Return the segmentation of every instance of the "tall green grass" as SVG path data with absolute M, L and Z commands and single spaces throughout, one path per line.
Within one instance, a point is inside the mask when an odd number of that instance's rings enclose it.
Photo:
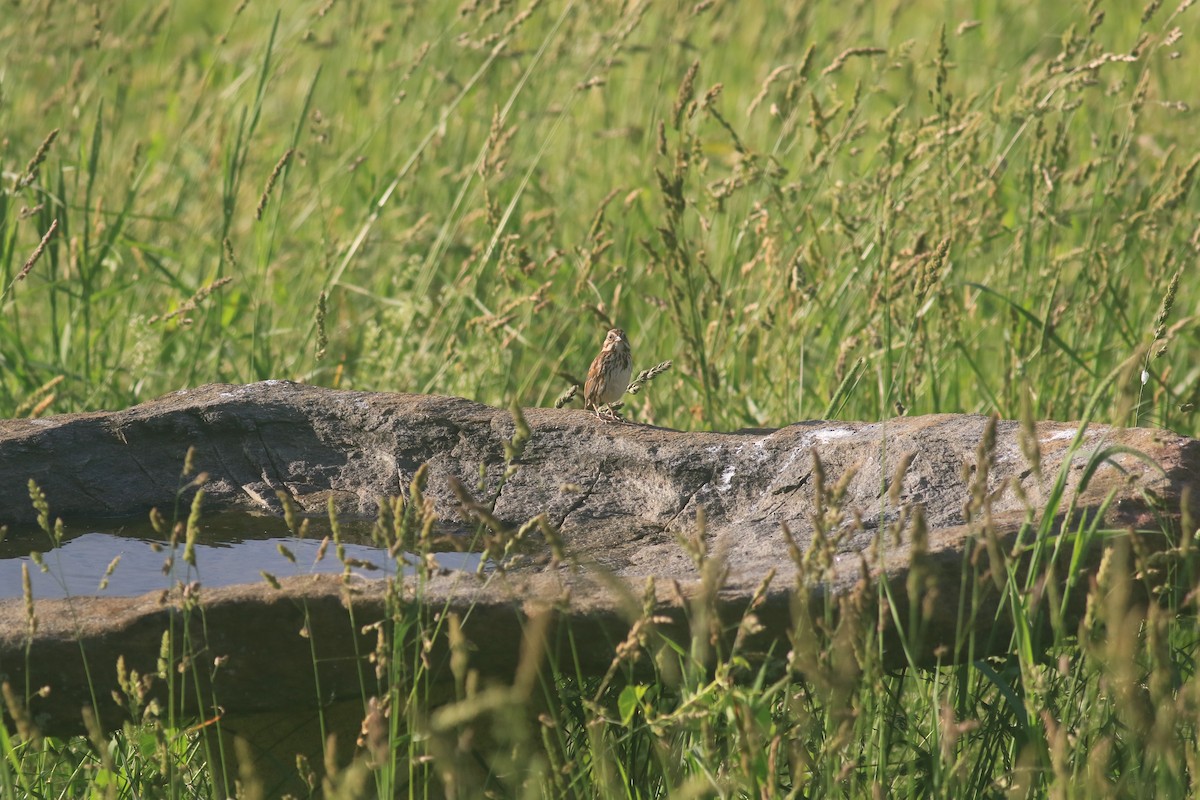
M 501 2 L 371 4 L 338 0 L 305 4 L 21 2 L 0 20 L 0 413 L 9 416 L 119 407 L 200 382 L 289 378 L 338 387 L 456 394 L 492 404 L 547 405 L 583 373 L 611 324 L 629 332 L 638 369 L 669 359 L 676 367 L 625 407 L 632 419 L 698 430 L 781 424 L 815 416 L 876 420 L 903 413 L 966 412 L 1160 426 L 1196 435 L 1197 349 L 1195 262 L 1200 243 L 1196 195 L 1194 9 L 1189 4 L 911 3 L 804 4 Z M 431 708 L 418 657 L 397 634 L 376 694 L 391 704 L 385 743 L 342 777 L 371 793 L 611 796 L 1122 796 L 1195 792 L 1194 556 L 1188 539 L 1163 558 L 1118 543 L 1106 558 L 1080 629 L 1064 626 L 1040 601 L 1038 572 L 1005 572 L 1005 620 L 1018 631 L 1007 658 L 925 670 L 885 668 L 874 618 L 849 605 L 796 640 L 783 677 L 754 671 L 732 650 L 701 666 L 688 656 L 707 642 L 704 624 L 684 643 L 657 639 L 650 619 L 640 629 L 660 671 L 649 683 L 618 665 L 610 682 L 568 672 L 480 695 L 461 682 L 455 703 Z M 180 719 L 167 718 L 117 737 L 61 743 L 0 726 L 0 795 L 203 796 L 217 784 L 218 759 Z M 1142 604 L 1126 576 L 1166 570 L 1169 590 Z M 453 623 L 396 618 L 414 631 L 453 638 Z M 1063 548 L 1105 532 L 1067 530 Z M 921 619 L 897 620 L 914 636 Z
M 1196 367 L 1175 341 L 1194 343 L 1195 281 L 1180 281 L 1172 312 L 1158 325 L 1155 317 L 1175 273 L 1187 273 L 1198 247 L 1190 126 L 1197 84 L 1183 33 L 1194 11 L 1152 3 L 1143 9 L 979 2 L 968 13 L 929 3 L 742 9 L 716 4 L 520 3 L 380 7 L 338 2 L 276 10 L 257 4 L 124 4 L 98 11 L 85 3 L 25 4 L 4 19 L 0 234 L 0 406 L 10 414 L 118 407 L 198 382 L 290 378 L 344 387 L 458 394 L 494 404 L 545 405 L 585 370 L 610 324 L 629 330 L 639 366 L 674 360 L 674 386 L 641 399 L 638 418 L 689 429 L 781 424 L 823 414 L 873 420 L 899 412 L 992 411 L 1015 417 L 1027 386 L 1038 417 L 1075 418 L 1102 377 L 1140 351 L 1147 371 L 1125 374 L 1098 419 L 1195 430 Z M 55 220 L 58 226 L 22 281 L 23 267 Z M 328 296 L 321 332 L 314 321 L 322 291 Z

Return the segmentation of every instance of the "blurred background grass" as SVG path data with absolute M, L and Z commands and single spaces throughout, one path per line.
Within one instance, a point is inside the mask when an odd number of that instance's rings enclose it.
M 1097 392 L 1099 421 L 1161 425 L 1196 434 L 1197 353 L 1195 267 L 1200 231 L 1194 186 L 1197 73 L 1183 32 L 1196 12 L 1153 2 L 1143 7 L 1028 2 L 795 4 L 560 2 L 368 3 L 325 0 L 302 4 L 21 2 L 0 19 L 0 167 L 0 410 L 5 416 L 120 407 L 201 382 L 286 378 L 345 388 L 454 394 L 493 404 L 546 405 L 583 374 L 611 324 L 630 332 L 637 369 L 671 358 L 676 368 L 628 406 L 633 418 L 677 427 L 726 429 L 824 416 L 873 420 L 900 413 L 991 412 L 1016 417 L 1024 397 L 1037 417 L 1076 419 Z M 59 224 L 24 280 L 16 279 L 55 219 Z M 1173 276 L 1183 274 L 1173 308 L 1161 313 Z

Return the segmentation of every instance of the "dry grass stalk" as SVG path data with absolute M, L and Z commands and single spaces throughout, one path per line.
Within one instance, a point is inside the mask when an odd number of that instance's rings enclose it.
M 848 48 L 838 55 L 833 62 L 824 69 L 821 74 L 824 76 L 831 74 L 840 70 L 850 58 L 877 55 L 885 55 L 887 52 L 885 48 L 873 47 L 858 47 L 856 48 Z
M 48 400 L 52 402 L 55 395 L 50 391 L 64 380 L 64 376 L 60 374 L 46 382 L 33 391 L 29 396 L 16 407 L 13 416 L 18 417 L 24 416 L 37 417 L 49 404 Z
M 1179 267 L 1175 272 L 1169 284 L 1154 321 L 1154 327 L 1152 340 L 1156 344 L 1161 342 L 1156 348 L 1152 346 L 1152 358 L 1158 358 L 1166 353 L 1167 343 L 1164 339 L 1167 332 L 1166 323 L 1169 318 L 1175 302 L 1183 267 Z
M 323 291 L 319 294 L 316 317 L 317 339 L 315 358 L 318 362 L 325 357 L 328 345 L 328 340 L 326 328 L 327 300 L 327 293 Z
M 580 390 L 580 386 L 577 384 L 573 384 L 555 399 L 554 406 L 556 408 L 561 408 L 575 398 Z
M 795 68 L 795 65 L 788 64 L 777 67 L 764 79 L 760 91 L 751 101 L 747 108 L 745 113 L 747 117 L 751 116 L 756 108 L 764 101 L 769 91 L 771 86 L 783 76 Z
M 255 214 L 255 220 L 261 220 L 269 199 L 270 194 L 277 180 L 290 161 L 295 152 L 295 148 L 288 148 L 276 163 L 266 182 L 266 184 L 258 202 Z
M 690 66 L 680 84 L 672 113 L 673 126 L 677 131 L 681 129 L 684 114 L 693 104 L 693 98 L 695 82 L 700 66 L 700 62 L 697 58 Z
M 17 735 L 21 741 L 32 743 L 36 748 L 40 747 L 42 739 L 40 732 L 24 704 L 13 690 L 9 682 L 5 681 L 0 686 L 0 692 L 3 696 L 5 707 L 16 728 Z
M 33 156 L 27 164 L 21 176 L 16 182 L 15 189 L 19 190 L 31 184 L 37 179 L 41 166 L 45 159 L 51 146 L 59 134 L 60 129 L 55 128 L 44 139 Z
M 43 236 L 35 250 L 25 263 L 14 279 L 13 283 L 21 281 L 25 279 L 40 258 L 50 239 L 56 231 L 58 226 L 58 221 L 56 217 L 52 222 L 49 228 Z
M 233 278 L 228 276 L 216 280 L 207 285 L 202 287 L 190 298 L 183 303 L 175 310 L 163 315 L 154 315 L 147 322 L 151 324 L 168 321 L 196 310 L 205 299 L 218 289 L 232 282 Z M 188 321 L 184 318 L 184 324 Z

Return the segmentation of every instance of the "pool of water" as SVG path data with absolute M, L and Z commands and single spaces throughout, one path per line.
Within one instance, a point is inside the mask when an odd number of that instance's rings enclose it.
M 10 532 L 0 544 L 0 599 L 22 598 L 22 564 L 27 565 L 34 599 L 84 595 L 133 596 L 174 587 L 179 581 L 199 581 L 203 586 L 212 587 L 264 581 L 263 571 L 277 578 L 318 573 L 342 573 L 345 569 L 369 579 L 396 574 L 397 560 L 370 540 L 370 523 L 341 524 L 342 562 L 332 541 L 322 555 L 321 542 L 329 532 L 328 523 L 310 524 L 309 534 L 303 539 L 291 535 L 282 519 L 229 513 L 203 523 L 195 548 L 195 567 L 184 562 L 182 541 L 174 549 L 144 521 L 69 526 L 59 547 L 43 531 Z M 475 572 L 482 557 L 479 553 L 447 551 L 433 555 L 440 568 Z M 417 557 L 405 552 L 399 567 L 407 574 L 416 572 Z M 45 571 L 31 558 L 30 551 L 40 552 Z M 294 563 L 281 552 L 281 546 L 292 554 Z M 114 559 L 118 559 L 110 574 L 106 575 Z

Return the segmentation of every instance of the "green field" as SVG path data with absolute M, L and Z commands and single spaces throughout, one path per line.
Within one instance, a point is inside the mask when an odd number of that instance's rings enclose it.
M 629 419 L 679 428 L 725 430 L 819 418 L 874 421 L 902 414 L 962 412 L 1159 427 L 1197 436 L 1200 377 L 1198 310 L 1200 56 L 1191 53 L 1199 10 L 1189 3 L 916 2 L 789 3 L 473 0 L 464 2 L 132 3 L 17 0 L 0 17 L 0 417 L 124 407 L 185 386 L 275 378 L 365 390 L 452 394 L 495 405 L 546 406 L 581 378 L 611 325 L 629 332 L 637 370 L 671 359 L 674 367 L 625 403 Z M 1195 796 L 1200 710 L 1190 548 L 1182 543 L 1171 592 L 1126 618 L 1120 578 L 1094 585 L 1095 612 L 1080 631 L 1056 629 L 1050 649 L 938 670 L 885 671 L 864 628 L 855 671 L 842 672 L 833 632 L 818 668 L 777 683 L 752 680 L 734 653 L 669 683 L 599 686 L 565 675 L 547 684 L 547 722 L 522 718 L 520 703 L 476 712 L 504 718 L 511 734 L 456 773 L 455 725 L 439 730 L 414 674 L 396 675 L 392 759 L 362 760 L 363 791 L 420 795 L 630 797 L 909 796 Z M 0 741 L 0 796 L 205 796 L 214 778 L 196 738 L 152 720 L 113 739 L 43 740 L 9 730 Z M 1025 620 L 1045 611 L 1013 575 L 1008 613 Z

